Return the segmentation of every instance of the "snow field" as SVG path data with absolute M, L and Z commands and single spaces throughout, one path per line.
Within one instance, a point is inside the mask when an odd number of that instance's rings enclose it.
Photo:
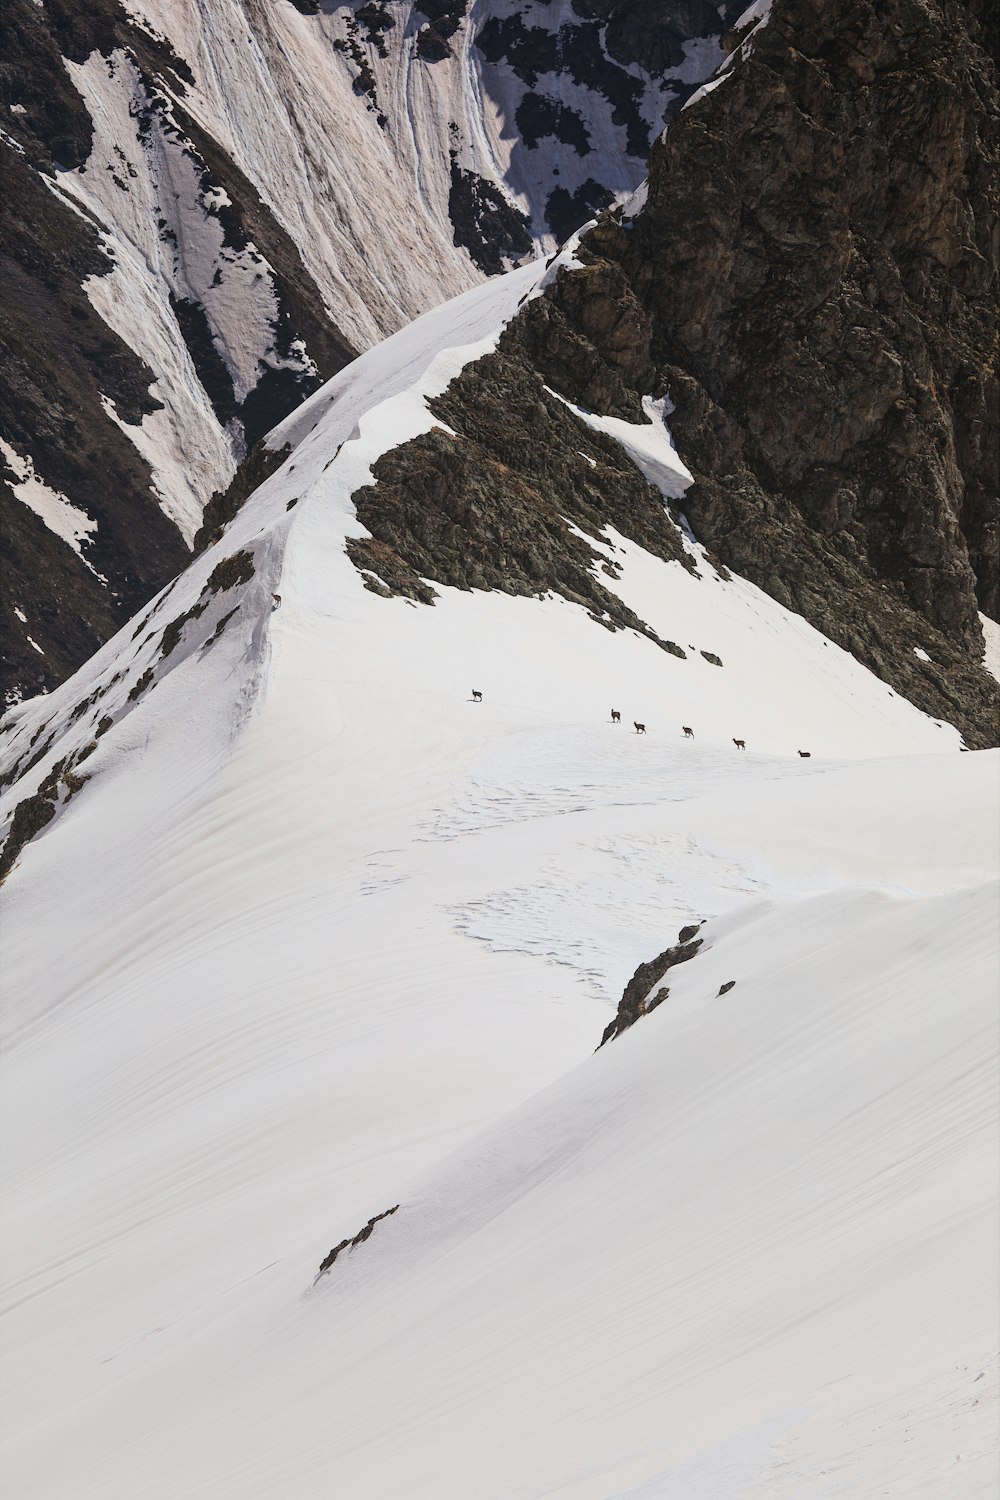
M 116 720 L 84 766 L 92 779 L 22 855 L 3 892 L 6 996 L 0 1106 L 4 1180 L 4 1463 L 11 1492 L 26 1496 L 329 1495 L 595 1500 L 686 1495 L 984 1494 L 993 1476 L 977 1392 L 990 1350 L 995 1097 L 988 1087 L 994 1023 L 997 755 L 958 755 L 956 731 L 933 723 L 808 627 L 739 579 L 695 578 L 609 533 L 623 598 L 663 635 L 723 657 L 680 661 L 633 633 L 604 631 L 568 602 L 442 590 L 433 609 L 371 594 L 343 552 L 344 536 L 363 534 L 349 500 L 380 452 L 432 425 L 424 400 L 490 341 L 545 268 L 535 265 L 436 310 L 343 372 L 272 436 L 293 451 L 210 550 L 67 685 L 8 716 L 5 752 L 58 730 L 41 762 L 0 804 L 4 816 L 105 712 Z M 669 976 L 670 1001 L 594 1056 L 625 980 L 692 919 L 709 918 L 705 952 Z M 219 560 L 252 550 L 256 575 L 239 595 L 221 594 L 163 662 L 154 643 L 165 624 L 196 603 Z M 401 1209 L 311 1291 L 326 1250 L 396 1202 Z M 239 613 L 210 648 L 215 621 L 236 604 Z M 105 696 L 77 720 L 73 708 L 98 687 Z M 154 686 L 127 696 L 151 665 Z

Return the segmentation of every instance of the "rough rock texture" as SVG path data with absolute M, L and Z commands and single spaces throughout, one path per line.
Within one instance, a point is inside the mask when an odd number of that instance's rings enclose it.
M 161 404 L 149 395 L 152 373 L 98 316 L 81 288 L 84 278 L 110 270 L 97 226 L 76 214 L 47 187 L 40 171 L 53 166 L 45 141 L 31 137 L 22 117 L 20 134 L 26 143 L 25 155 L 1 143 L 3 186 L 0 220 L 0 434 L 53 490 L 68 496 L 98 524 L 92 543 L 83 547 L 91 568 L 16 495 L 15 474 L 0 460 L 0 533 L 5 581 L 0 607 L 0 694 L 28 696 L 54 685 L 76 668 L 185 562 L 188 550 L 150 491 L 151 473 L 134 446 L 102 409 L 101 396 L 111 399 L 125 422 L 136 423 Z M 53 89 L 38 99 L 39 127 L 51 131 L 51 149 L 66 158 L 89 144 L 89 120 L 63 69 L 46 57 L 34 76 Z M 20 37 L 25 46 L 48 35 L 36 25 L 37 7 L 24 0 L 27 17 Z M 17 4 L 4 9 L 8 31 L 18 33 Z
M 79 774 L 72 769 L 68 757 L 55 764 L 34 793 L 19 801 L 14 810 L 6 837 L 0 850 L 0 886 L 14 867 L 24 847 L 51 822 L 60 808 L 82 789 L 89 777 Z M 88 746 L 74 758 L 77 765 L 86 757 L 94 746 Z
M 976 666 L 983 652 L 976 605 L 996 615 L 998 558 L 996 349 L 997 91 L 978 4 L 946 0 L 777 0 L 770 20 L 722 84 L 680 116 L 652 151 L 647 207 L 627 225 L 607 215 L 585 241 L 586 272 L 564 277 L 551 300 L 606 361 L 609 339 L 580 309 L 583 280 L 604 281 L 613 303 L 623 275 L 648 321 L 634 338 L 635 370 L 609 360 L 639 390 L 668 394 L 676 406 L 670 425 L 682 456 L 697 478 L 683 505 L 697 535 L 720 559 L 799 612 L 928 712 L 958 724 L 974 746 L 996 742 L 997 687 Z M 931 655 L 930 665 L 914 657 L 914 645 Z
M 200 506 L 265 432 L 355 351 L 446 297 L 567 235 L 641 180 L 648 142 L 717 61 L 719 37 L 743 0 L 628 0 L 512 13 L 507 0 L 219 0 L 196 6 L 129 5 L 118 0 L 10 0 L 0 12 L 0 156 L 4 158 L 0 218 L 5 226 L 0 432 L 38 477 L 92 523 L 80 556 L 33 515 L 12 471 L 0 496 L 0 523 L 11 589 L 0 606 L 0 694 L 11 701 L 57 684 L 183 564 L 187 550 L 168 514 L 190 538 Z M 388 209 L 380 213 L 367 188 L 384 174 Z M 115 402 L 122 431 L 101 399 Z
M 532 248 L 528 218 L 492 183 L 458 165 L 456 152 L 451 153 L 451 189 L 449 197 L 449 216 L 454 229 L 454 243 L 466 249 L 479 269 L 486 275 L 499 275 L 510 262 L 529 255 Z
M 356 1247 L 365 1242 L 372 1234 L 375 1224 L 396 1213 L 401 1205 L 397 1204 L 382 1212 L 373 1216 L 353 1238 L 344 1239 L 331 1249 L 321 1262 L 316 1279 L 327 1273 L 338 1257 L 344 1251 Z
M 597 539 L 609 523 L 662 558 L 693 567 L 659 492 L 639 474 L 618 443 L 590 430 L 546 389 L 516 343 L 501 341 L 501 349 L 469 366 L 430 407 L 455 435 L 437 428 L 384 455 L 373 468 L 376 481 L 353 495 L 358 516 L 374 539 L 349 542 L 347 551 L 375 591 L 432 603 L 434 594 L 425 581 L 532 596 L 553 592 L 582 606 L 606 629 L 633 628 L 678 657 L 687 655 L 678 645 L 661 639 L 600 583 L 597 569 L 614 570 L 577 531 Z
M 163 85 L 181 97 L 192 73 L 168 45 L 133 24 L 118 0 L 53 0 L 43 8 L 29 0 L 10 0 L 3 8 L 0 42 L 0 96 L 5 107 L 0 206 L 0 433 L 47 487 L 65 497 L 96 525 L 78 555 L 18 497 L 17 475 L 0 461 L 0 537 L 6 582 L 0 607 L 0 702 L 50 689 L 83 662 L 188 560 L 189 550 L 153 492 L 151 468 L 104 407 L 110 400 L 122 421 L 133 426 L 163 405 L 149 390 L 157 376 L 97 314 L 81 283 L 110 273 L 113 263 L 102 241 L 102 226 L 58 194 L 59 173 L 83 166 L 92 147 L 93 123 L 64 63 L 123 48 L 140 72 L 153 115 L 161 106 Z M 199 304 L 170 295 L 178 329 L 217 416 L 252 444 L 354 353 L 325 314 L 319 291 L 306 272 L 297 248 L 230 157 L 175 100 L 171 111 L 198 162 L 208 197 L 223 183 L 228 201 L 216 214 L 224 223 L 227 253 L 252 241 L 268 262 L 278 297 L 275 355 L 285 366 L 264 369 L 255 388 L 239 403 Z M 301 338 L 317 369 L 308 373 L 286 358 L 293 338 Z
M 290 451 L 287 445 L 278 449 L 268 448 L 261 439 L 250 451 L 238 467 L 227 489 L 216 492 L 209 501 L 203 514 L 202 525 L 194 539 L 194 551 L 196 555 L 220 538 L 225 527 L 235 516 L 252 493 L 281 466 Z
M 693 958 L 701 947 L 703 940 L 696 938 L 701 923 L 684 927 L 679 934 L 677 943 L 661 953 L 657 957 L 638 967 L 626 986 L 615 1017 L 604 1031 L 600 1046 L 616 1037 L 668 997 L 669 991 L 665 988 L 652 992 L 670 969 Z
M 494 355 L 467 370 L 432 410 L 462 436 L 421 439 L 380 462 L 378 487 L 359 498 L 360 519 L 420 576 L 466 587 L 549 588 L 589 601 L 599 617 L 607 601 L 582 582 L 589 564 L 575 537 L 555 543 L 561 515 L 596 535 L 603 517 L 656 552 L 670 529 L 661 511 L 659 529 L 623 475 L 632 465 L 612 444 L 600 456 L 616 473 L 614 498 L 602 477 L 579 517 L 572 494 L 588 495 L 588 475 L 571 450 L 593 451 L 538 382 L 590 410 L 642 423 L 642 395 L 669 396 L 672 434 L 695 479 L 683 509 L 711 554 L 802 615 L 927 713 L 958 726 L 972 747 L 996 743 L 1000 729 L 1000 692 L 983 669 L 977 605 L 996 615 L 998 552 L 996 353 L 997 91 L 977 5 L 940 0 L 895 0 L 889 4 L 777 0 L 770 22 L 746 46 L 738 36 L 729 76 L 677 119 L 652 152 L 647 205 L 633 220 L 606 213 L 577 250 L 578 261 L 508 326 Z M 509 545 L 514 514 L 524 538 L 520 550 Z

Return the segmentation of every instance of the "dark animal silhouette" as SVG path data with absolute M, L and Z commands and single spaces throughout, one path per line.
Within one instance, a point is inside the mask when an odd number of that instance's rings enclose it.
M 620 711 L 613 709 L 611 711 L 611 721 L 614 723 L 620 723 L 621 716 Z
M 472 700 L 475 702 L 481 702 L 483 696 L 481 691 L 472 689 Z
M 745 750 L 745 740 L 733 738 L 733 742 L 735 747 L 741 750 Z
M 636 732 L 644 734 L 646 733 L 646 728 L 645 724 L 633 721 Z
M 694 732 L 692 728 L 688 726 L 682 726 L 684 736 L 690 738 L 694 738 Z
M 281 595 L 274 593 L 276 594 L 272 594 L 272 613 L 279 608 L 281 604 Z
M 800 758 L 811 758 L 811 752 L 803 751 L 799 750 L 797 753 Z

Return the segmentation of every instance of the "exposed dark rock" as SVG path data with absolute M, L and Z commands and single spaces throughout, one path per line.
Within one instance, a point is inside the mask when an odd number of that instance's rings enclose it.
M 658 491 L 643 478 L 616 442 L 588 428 L 544 387 L 515 341 L 504 347 L 467 367 L 429 407 L 456 435 L 437 428 L 382 456 L 372 468 L 376 481 L 352 496 L 360 520 L 375 540 L 348 543 L 348 551 L 359 570 L 376 575 L 383 588 L 366 578 L 367 586 L 431 603 L 428 579 L 464 589 L 494 589 L 517 595 L 539 596 L 551 592 L 584 606 L 596 621 L 610 628 L 633 628 L 676 656 L 686 656 L 681 647 L 661 639 L 601 584 L 596 571 L 603 559 L 567 522 L 598 540 L 609 523 L 663 559 L 692 566 Z
M 685 57 L 685 43 L 693 39 L 719 34 L 720 12 L 723 30 L 731 26 L 746 8 L 742 0 L 730 0 L 721 8 L 709 0 L 623 0 L 573 0 L 573 9 L 580 17 L 607 22 L 603 43 L 610 57 L 625 66 L 637 65 L 655 76 L 680 66 Z
M 200 617 L 208 608 L 216 594 L 227 591 L 249 582 L 254 577 L 254 556 L 249 550 L 241 550 L 220 561 L 209 576 L 197 602 L 168 623 L 162 633 L 160 648 L 161 660 L 170 656 L 178 644 L 185 627 L 189 621 Z M 211 644 L 217 639 L 225 624 L 222 620 L 211 638 Z M 235 610 L 231 610 L 224 620 L 230 619 Z
M 449 215 L 454 231 L 454 243 L 468 251 L 474 263 L 487 275 L 498 274 L 505 269 L 505 264 L 527 255 L 532 247 L 528 218 L 495 186 L 476 174 L 458 166 L 456 152 L 451 152 L 451 186 L 449 196 Z
M 535 149 L 542 138 L 550 136 L 574 148 L 581 157 L 591 150 L 589 133 L 581 115 L 570 106 L 529 90 L 524 96 L 515 114 L 515 124 L 527 149 Z M 549 213 L 549 221 L 558 237 L 558 231 Z M 606 207 L 611 195 L 600 207 Z
M 253 391 L 243 404 L 242 417 L 251 446 L 309 394 L 353 359 L 357 352 L 325 312 L 322 294 L 304 263 L 298 247 L 231 156 L 176 99 L 172 103 L 172 116 L 204 168 L 206 186 L 222 186 L 231 202 L 216 211 L 225 229 L 227 243 L 242 248 L 252 242 L 270 267 L 279 307 L 278 324 L 274 332 L 275 350 L 279 357 L 287 358 L 292 340 L 300 337 L 318 370 L 315 376 L 305 371 L 270 371 L 272 392 L 280 392 L 280 400 L 270 398 L 265 410 L 261 410 L 262 398 Z M 282 377 L 275 386 L 273 377 Z
M 224 591 L 248 582 L 253 578 L 255 566 L 253 553 L 245 549 L 235 553 L 218 563 L 209 576 L 206 586 L 207 591 L 213 593 Z
M 736 981 L 732 980 L 722 984 L 718 992 L 719 997 L 729 992 L 733 988 L 735 987 Z
M 53 766 L 34 793 L 18 802 L 13 813 L 7 836 L 0 851 L 0 886 L 5 881 L 24 847 L 51 822 L 59 808 L 79 792 L 90 778 L 76 773 L 68 764 L 68 758 L 64 757 Z M 77 759 L 85 758 L 83 753 Z
M 4 358 L 0 387 L 0 430 L 17 453 L 30 458 L 41 481 L 71 500 L 98 524 L 85 553 L 95 572 L 16 497 L 13 474 L 0 475 L 0 533 L 6 577 L 0 616 L 0 694 L 29 696 L 52 687 L 77 667 L 184 563 L 189 553 L 150 491 L 151 471 L 102 406 L 102 395 L 113 401 L 121 419 L 134 424 L 160 405 L 148 395 L 153 374 L 99 318 L 81 288 L 81 281 L 111 269 L 96 228 L 60 202 L 24 157 L 0 145 L 4 157 L 0 254 L 0 347 Z M 13 614 L 16 603 L 29 618 L 26 625 Z M 44 654 L 30 646 L 29 634 Z
M 668 990 L 662 989 L 650 999 L 654 985 L 658 984 L 670 969 L 694 957 L 702 945 L 703 939 L 693 939 L 701 924 L 682 928 L 677 944 L 665 950 L 654 959 L 638 967 L 624 990 L 616 1015 L 604 1031 L 600 1046 L 615 1038 L 632 1025 L 643 1015 L 656 1008 L 668 995 Z
M 613 193 L 589 176 L 572 194 L 560 185 L 554 189 L 547 200 L 545 212 L 547 221 L 556 239 L 561 242 L 565 241 L 583 224 L 611 205 L 613 201 Z
M 343 1251 L 356 1247 L 365 1242 L 372 1234 L 375 1224 L 397 1212 L 400 1205 L 398 1204 L 372 1217 L 360 1231 L 352 1238 L 345 1239 L 331 1249 L 321 1262 L 316 1280 L 328 1271 Z
M 217 492 L 206 505 L 201 526 L 194 540 L 194 551 L 196 555 L 220 538 L 225 528 L 234 518 L 250 495 L 283 464 L 291 450 L 288 445 L 278 449 L 270 449 L 261 441 L 254 446 L 241 463 L 226 490 Z
M 709 651 L 701 650 L 700 654 L 710 664 L 722 667 L 723 663 L 720 657 L 716 654 Z
M 185 626 L 190 620 L 198 618 L 208 608 L 209 600 L 202 598 L 195 604 L 167 624 L 162 633 L 160 648 L 161 659 L 167 659 L 178 645 Z
M 151 667 L 144 670 L 130 689 L 127 697 L 129 701 L 136 701 L 146 690 L 153 680 L 154 672 Z
M 39 477 L 98 523 L 84 550 L 93 571 L 14 497 L 16 491 L 0 483 L 0 530 L 8 583 L 0 609 L 0 692 L 10 699 L 51 688 L 77 667 L 187 561 L 187 548 L 152 491 L 150 468 L 101 404 L 109 397 L 122 420 L 133 425 L 161 405 L 148 391 L 156 375 L 101 321 L 80 284 L 112 269 L 96 218 L 69 207 L 47 183 L 58 185 L 58 168 L 79 168 L 89 156 L 93 132 L 86 106 L 70 80 L 63 58 L 82 63 L 96 50 L 106 57 L 120 47 L 134 60 L 150 103 L 135 116 L 139 138 L 168 110 L 208 188 L 223 187 L 230 202 L 217 210 L 229 245 L 253 244 L 269 264 L 280 310 L 272 336 L 275 358 L 237 413 L 251 444 L 355 353 L 324 312 L 323 301 L 293 241 L 230 157 L 184 109 L 183 97 L 194 75 L 168 44 L 134 23 L 118 0 L 54 0 L 43 7 L 30 0 L 11 0 L 1 9 L 0 84 L 7 133 L 17 146 L 0 145 L 3 158 L 0 329 L 4 373 L 0 386 L 0 430 L 20 454 L 30 457 Z M 231 382 L 198 303 L 174 301 L 175 316 L 216 412 L 224 422 L 236 411 Z M 288 358 L 293 340 L 301 338 L 318 371 Z M 129 172 L 122 152 L 121 187 L 127 189 Z M 16 602 L 29 617 L 26 625 L 12 611 Z
M 212 634 L 205 643 L 204 649 L 209 649 L 214 646 L 224 632 L 229 623 L 239 610 L 238 604 L 219 619 Z
M 374 538 L 350 539 L 345 546 L 352 561 L 362 574 L 365 587 L 383 597 L 405 597 L 426 604 L 431 604 L 438 594 L 422 580 L 407 561 L 387 543 Z
M 690 942 L 697 934 L 703 924 L 699 922 L 700 923 L 690 924 L 682 928 L 678 936 L 678 943 L 685 944 Z
M 429 18 L 429 24 L 418 31 L 416 42 L 417 54 L 427 61 L 436 63 L 451 55 L 449 40 L 457 30 L 466 12 L 468 0 L 420 0 L 418 10 Z
M 171 290 L 169 297 L 170 306 L 180 328 L 200 382 L 208 396 L 220 425 L 224 426 L 239 414 L 239 405 L 236 399 L 229 369 L 215 346 L 207 316 L 201 304 L 176 297 Z
M 956 724 L 974 746 L 997 742 L 998 690 L 978 665 L 982 648 L 975 606 L 995 609 L 998 564 L 996 346 L 997 92 L 975 6 L 951 0 L 890 0 L 889 4 L 776 0 L 770 20 L 725 84 L 678 118 L 651 154 L 648 205 L 627 229 L 607 215 L 584 241 L 589 272 L 623 271 L 652 324 L 649 352 L 655 375 L 636 387 L 672 398 L 671 430 L 695 480 L 683 507 L 697 535 L 725 562 L 817 626 L 926 712 Z M 929 672 L 912 654 L 915 639 L 935 658 Z
M 383 33 L 394 28 L 396 23 L 388 8 L 370 1 L 355 12 L 355 18 L 358 24 L 365 28 L 365 40 L 375 48 L 383 58 L 388 55 Z
M 50 822 L 55 815 L 57 802 L 56 782 L 58 778 L 51 775 L 34 794 L 18 802 L 0 856 L 0 885 L 5 881 L 25 845 Z
M 575 82 L 599 94 L 612 105 L 612 121 L 626 129 L 627 149 L 631 155 L 644 156 L 649 147 L 649 126 L 642 112 L 643 83 L 607 55 L 601 44 L 602 25 L 594 21 L 583 21 L 576 25 L 564 25 L 556 33 L 538 26 L 526 26 L 519 14 L 502 18 L 491 17 L 477 35 L 475 43 L 491 63 L 506 62 L 521 79 L 534 89 L 541 75 L 554 72 L 567 73 Z

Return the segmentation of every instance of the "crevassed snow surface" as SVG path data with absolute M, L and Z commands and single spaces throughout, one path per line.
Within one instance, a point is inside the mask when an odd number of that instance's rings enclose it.
M 0 1129 L 4 1174 L 4 1482 L 19 1497 L 373 1497 L 611 1500 L 722 1496 L 985 1496 L 994 1488 L 996 1091 L 997 755 L 959 755 L 956 731 L 930 721 L 816 632 L 740 579 L 720 580 L 693 540 L 699 578 L 607 532 L 626 602 L 691 654 L 682 662 L 628 631 L 609 635 L 571 603 L 444 590 L 432 609 L 366 592 L 342 545 L 361 531 L 349 499 L 381 450 L 433 424 L 423 399 L 489 344 L 544 268 L 532 266 L 433 312 L 344 371 L 273 436 L 293 451 L 213 547 L 67 685 L 7 716 L 4 759 L 43 756 L 0 805 L 4 817 L 54 763 L 112 721 L 80 769 L 91 778 L 22 854 L 4 889 L 5 989 Z M 627 978 L 692 919 L 709 919 L 699 957 L 668 976 L 669 1000 L 608 1048 L 593 1052 Z M 215 565 L 242 548 L 254 553 L 254 580 L 214 597 L 162 660 L 161 630 L 197 602 Z M 396 1203 L 400 1208 L 313 1287 L 324 1253 Z

